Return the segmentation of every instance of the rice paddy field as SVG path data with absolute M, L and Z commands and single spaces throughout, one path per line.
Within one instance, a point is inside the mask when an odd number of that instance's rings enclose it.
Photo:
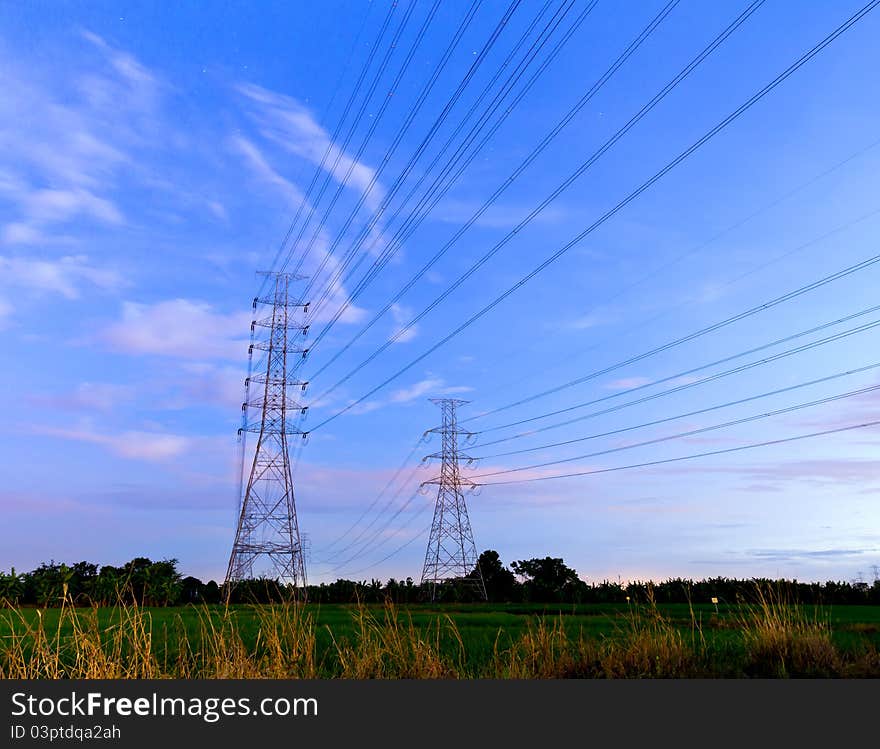
M 710 678 L 880 677 L 880 606 L 805 607 L 788 602 L 767 591 L 756 594 L 754 602 L 731 605 L 694 604 L 513 604 L 384 605 L 295 604 L 148 608 L 129 605 L 110 607 L 7 608 L 0 611 L 0 676 L 7 678 Z

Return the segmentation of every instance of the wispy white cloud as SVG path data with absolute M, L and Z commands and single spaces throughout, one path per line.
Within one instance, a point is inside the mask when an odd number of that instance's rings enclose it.
M 252 84 L 241 84 L 236 89 L 252 106 L 252 114 L 263 136 L 287 151 L 318 165 L 324 162 L 324 168 L 339 184 L 346 179 L 348 185 L 366 194 L 365 204 L 373 212 L 379 205 L 385 192 L 378 180 L 370 187 L 376 170 L 346 153 L 331 139 L 330 135 L 317 121 L 313 115 L 305 106 L 295 99 Z
M 584 330 L 592 328 L 602 324 L 602 319 L 596 315 L 585 315 L 574 319 L 565 324 L 565 327 L 574 330 Z
M 97 54 L 83 55 L 79 68 L 47 71 L 37 66 L 26 67 L 14 58 L 0 58 L 3 75 L 3 95 L 0 99 L 0 150 L 4 155 L 4 173 L 0 177 L 0 203 L 7 202 L 18 215 L 3 228 L 1 236 L 5 243 L 32 244 L 45 241 L 62 226 L 80 218 L 110 225 L 119 225 L 127 220 L 118 202 L 119 183 L 139 169 L 135 149 L 154 148 L 157 141 L 158 113 L 165 84 L 134 56 L 115 47 L 91 31 L 83 30 L 79 35 Z
M 13 312 L 13 306 L 6 300 L 0 297 L 0 330 L 7 326 Z
M 847 398 L 825 408 L 821 414 L 813 418 L 798 418 L 790 420 L 791 425 L 799 427 L 807 427 L 811 429 L 830 429 L 849 426 L 857 424 L 880 419 L 880 390 L 875 390 Z M 879 429 L 875 426 L 858 430 L 862 435 L 869 434 L 873 436 Z M 880 383 L 864 383 L 869 386 Z
M 825 548 L 823 549 L 756 549 L 744 551 L 747 556 L 773 561 L 792 561 L 802 559 L 808 559 L 814 562 L 820 560 L 828 560 L 832 561 L 839 558 L 863 557 L 865 554 L 877 552 L 877 548 Z
M 191 447 L 191 439 L 182 436 L 166 433 L 131 430 L 112 434 L 101 433 L 87 428 L 71 429 L 48 427 L 34 427 L 34 433 L 52 437 L 101 445 L 115 455 L 125 458 L 150 461 L 164 461 L 177 457 Z
M 5 244 L 31 245 L 38 244 L 44 244 L 49 241 L 45 233 L 30 224 L 19 222 L 14 222 L 4 226 L 0 232 L 0 240 Z
M 479 227 L 501 229 L 509 229 L 520 223 L 532 210 L 533 206 L 509 204 L 496 204 L 491 206 L 481 214 L 479 218 L 475 220 L 474 225 Z M 435 220 L 458 225 L 470 220 L 481 207 L 481 202 L 452 199 L 443 201 L 433 210 L 431 215 Z M 565 211 L 558 207 L 547 207 L 533 219 L 534 223 L 552 224 L 562 221 L 567 215 Z
M 340 309 L 344 309 L 338 320 L 339 323 L 348 324 L 356 324 L 363 321 L 367 315 L 367 310 L 349 301 L 349 293 L 338 280 L 327 280 L 326 287 L 330 290 L 323 304 L 310 314 L 310 323 L 325 323 L 331 320 Z M 338 265 L 335 259 L 331 257 L 328 261 L 328 268 L 336 269 Z M 320 281 L 315 287 L 321 289 Z
M 224 222 L 229 221 L 229 216 L 224 204 L 217 200 L 208 200 L 206 204 L 210 212 L 218 219 Z
M 365 401 L 352 406 L 348 412 L 350 415 L 362 415 L 371 413 L 385 406 L 385 404 L 381 401 L 375 400 L 377 401 Z
M 302 236 L 300 243 L 288 248 L 291 257 L 304 257 L 302 272 L 314 279 L 313 287 L 317 289 L 327 289 L 327 297 L 320 306 L 313 309 L 310 319 L 312 323 L 324 323 L 330 320 L 339 309 L 346 305 L 338 321 L 344 324 L 354 324 L 364 320 L 367 311 L 354 304 L 347 304 L 349 294 L 342 284 L 338 275 L 339 263 L 331 254 L 329 237 L 324 229 L 309 228 Z M 288 208 L 303 203 L 307 212 L 309 205 L 300 189 L 280 173 L 271 165 L 262 150 L 253 142 L 237 134 L 229 139 L 230 147 L 242 156 L 247 166 L 258 180 L 272 190 Z
M 87 255 L 64 256 L 58 260 L 42 260 L 29 258 L 0 256 L 0 285 L 20 287 L 47 293 L 56 293 L 68 299 L 78 299 L 82 292 L 81 285 L 86 284 L 109 291 L 118 290 L 127 284 L 118 272 L 104 268 L 99 268 L 91 264 Z
M 469 386 L 453 386 L 447 385 L 444 379 L 430 376 L 409 386 L 392 392 L 389 398 L 390 402 L 397 403 L 408 403 L 425 396 L 440 396 L 467 393 L 474 389 Z
M 692 290 L 687 300 L 696 304 L 711 304 L 723 298 L 727 292 L 727 284 L 722 284 L 717 282 L 707 281 Z
M 437 378 L 426 378 L 406 388 L 399 389 L 391 393 L 389 400 L 395 403 L 407 403 L 422 397 L 429 393 L 438 392 L 439 388 L 443 386 L 444 380 Z
M 380 398 L 365 401 L 354 406 L 347 412 L 353 415 L 361 415 L 371 413 L 379 409 L 395 405 L 407 405 L 424 398 L 467 393 L 473 390 L 471 386 L 457 385 L 448 385 L 444 379 L 428 374 L 425 378 L 410 385 L 393 391 L 385 398 Z M 328 408 L 335 407 L 340 403 L 346 403 L 344 399 L 337 401 L 330 399 L 324 402 L 312 402 L 312 408 Z M 346 402 L 349 406 L 353 401 L 350 399 Z
M 82 188 L 73 189 L 45 189 L 33 190 L 22 196 L 21 201 L 26 216 L 40 224 L 56 223 L 66 221 L 76 216 L 87 216 L 106 223 L 119 224 L 123 222 L 123 216 L 117 207 L 110 201 Z
M 161 88 L 159 80 L 131 55 L 116 49 L 92 32 L 84 31 L 81 36 L 99 50 L 104 64 L 90 72 L 64 71 L 63 79 L 41 80 L 37 72 L 10 59 L 0 60 L 3 76 L 3 96 L 0 100 L 0 149 L 4 154 L 4 176 L 0 181 L 0 196 L 16 208 L 19 215 L 2 233 L 6 243 L 34 244 L 48 228 L 80 217 L 116 226 L 126 219 L 112 195 L 121 170 L 133 162 L 128 150 L 131 145 L 148 143 Z M 80 97 L 70 97 L 70 88 L 80 93 Z
M 304 199 L 304 195 L 297 186 L 284 177 L 272 167 L 258 146 L 250 140 L 240 135 L 230 136 L 229 144 L 232 151 L 242 156 L 246 164 L 256 178 L 263 183 L 279 193 L 286 203 L 291 207 L 299 205 Z
M 638 387 L 649 384 L 653 381 L 650 378 L 635 376 L 633 377 L 617 379 L 605 384 L 604 387 L 610 390 L 625 390 Z
M 121 352 L 132 354 L 149 354 L 192 359 L 219 359 L 242 360 L 246 354 L 251 315 L 247 312 L 225 314 L 215 311 L 211 305 L 204 302 L 182 299 L 157 302 L 153 305 L 130 302 L 123 303 L 121 320 L 106 327 L 98 333 L 98 340 Z
M 184 362 L 181 367 L 183 377 L 177 378 L 180 382 L 180 396 L 167 401 L 164 406 L 186 408 L 196 403 L 217 405 L 228 409 L 233 409 L 242 403 L 246 373 L 245 368 L 201 362 Z
M 683 467 L 661 466 L 654 469 L 645 469 L 672 474 L 724 474 L 741 476 L 752 482 L 760 482 L 762 489 L 767 483 L 776 481 L 790 484 L 794 481 L 801 481 L 818 485 L 864 484 L 876 480 L 880 473 L 880 461 L 855 458 L 830 458 L 826 459 L 791 460 L 769 464 L 748 464 L 724 466 L 715 464 L 697 463 Z
M 669 387 L 674 387 L 691 384 L 700 381 L 701 378 L 693 375 L 688 376 L 684 376 L 673 379 L 668 384 Z
M 117 75 L 115 79 L 98 79 L 104 86 L 91 93 L 102 97 L 93 103 L 110 107 L 121 99 L 129 104 L 152 111 L 163 84 L 157 76 L 132 55 L 111 45 L 104 39 L 91 31 L 83 29 L 80 33 L 82 37 L 102 52 L 108 60 Z M 114 84 L 109 86 L 108 80 Z
M 36 405 L 57 409 L 77 411 L 112 411 L 120 405 L 133 399 L 135 392 L 133 386 L 110 383 L 92 382 L 85 382 L 68 392 L 52 394 L 40 394 L 29 396 L 28 401 Z
M 391 337 L 395 343 L 405 343 L 414 340 L 418 334 L 418 324 L 405 329 L 406 324 L 412 316 L 412 309 L 399 304 L 395 303 L 391 305 L 390 311 L 395 324 L 395 328 L 392 332 Z

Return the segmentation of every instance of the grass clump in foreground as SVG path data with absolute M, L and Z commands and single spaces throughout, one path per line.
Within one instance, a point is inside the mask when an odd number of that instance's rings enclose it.
M 649 593 L 647 602 L 591 612 L 592 616 L 525 612 L 514 615 L 489 605 L 455 609 L 384 606 L 320 607 L 291 602 L 271 605 L 183 608 L 168 614 L 127 603 L 111 607 L 74 608 L 65 600 L 59 609 L 8 609 L 0 613 L 0 678 L 483 678 L 545 679 L 549 678 L 880 677 L 876 630 L 862 622 L 835 633 L 829 614 L 795 605 L 778 589 L 758 587 L 753 600 L 728 607 L 721 613 L 656 605 Z M 502 625 L 493 624 L 492 612 L 507 617 Z
M 817 608 L 811 612 L 787 598 L 779 590 L 757 588 L 757 601 L 743 607 L 741 626 L 746 656 L 743 671 L 749 676 L 767 678 L 804 678 L 863 677 L 880 676 L 880 655 L 876 649 L 861 647 L 852 652 L 842 650 L 834 644 L 829 614 Z
M 561 616 L 551 621 L 543 618 L 528 627 L 527 631 L 505 648 L 495 647 L 494 677 L 505 678 L 682 678 L 721 675 L 711 673 L 708 663 L 708 648 L 700 627 L 691 610 L 691 628 L 686 632 L 662 614 L 649 592 L 649 600 L 645 606 L 630 606 L 608 635 L 597 638 L 585 636 L 581 630 L 575 637 L 568 635 Z

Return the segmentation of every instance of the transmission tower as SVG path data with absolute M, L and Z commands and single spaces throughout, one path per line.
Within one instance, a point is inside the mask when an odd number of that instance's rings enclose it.
M 243 422 L 240 434 L 243 440 L 247 433 L 256 433 L 258 437 L 243 499 L 240 504 L 237 527 L 226 576 L 226 587 L 229 592 L 235 582 L 263 575 L 293 585 L 304 599 L 306 582 L 303 546 L 297 519 L 288 438 L 305 434 L 296 425 L 306 410 L 289 392 L 293 387 L 305 392 L 306 383 L 288 378 L 288 373 L 308 352 L 303 343 L 308 330 L 304 317 L 309 304 L 290 298 L 290 283 L 304 278 L 286 273 L 266 273 L 274 282 L 274 292 L 254 299 L 249 356 L 253 362 L 254 351 L 262 352 L 245 383 L 245 400 L 242 406 Z M 259 421 L 249 421 L 248 414 L 260 413 Z M 299 306 L 303 308 L 303 320 L 295 320 Z M 271 315 L 257 313 L 262 308 L 267 312 L 271 307 Z M 244 451 L 242 457 L 242 480 L 244 475 Z
M 478 559 L 464 496 L 464 490 L 475 488 L 475 484 L 460 475 L 459 460 L 468 458 L 459 452 L 458 436 L 471 434 L 457 427 L 456 408 L 468 401 L 448 399 L 430 399 L 442 410 L 442 425 L 427 433 L 441 433 L 442 444 L 440 453 L 431 454 L 425 458 L 442 460 L 440 475 L 421 485 L 438 485 L 438 492 L 421 582 L 430 584 L 431 600 L 435 599 L 438 583 L 451 579 L 472 586 L 483 599 L 487 598 L 484 580 L 478 565 Z

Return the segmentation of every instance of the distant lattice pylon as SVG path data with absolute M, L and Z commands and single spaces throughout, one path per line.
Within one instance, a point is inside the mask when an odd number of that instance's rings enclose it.
M 306 581 L 303 547 L 298 524 L 288 441 L 290 435 L 300 439 L 303 432 L 296 426 L 305 408 L 291 396 L 290 389 L 305 390 L 305 383 L 287 378 L 294 363 L 306 355 L 309 350 L 303 346 L 308 327 L 295 319 L 299 307 L 307 308 L 309 304 L 290 298 L 290 283 L 302 278 L 286 273 L 271 273 L 275 289 L 265 297 L 254 299 L 255 318 L 251 324 L 252 341 L 248 355 L 264 351 L 265 361 L 260 357 L 255 373 L 246 380 L 246 395 L 243 410 L 242 440 L 250 432 L 258 435 L 253 459 L 239 510 L 238 521 L 226 576 L 227 592 L 238 581 L 266 576 L 294 586 L 304 597 Z M 265 316 L 256 314 L 261 305 L 272 313 Z M 259 413 L 259 419 L 249 420 L 250 413 Z
M 442 426 L 428 431 L 441 434 L 442 440 L 441 451 L 425 459 L 441 459 L 440 475 L 426 482 L 421 486 L 438 485 L 438 492 L 421 581 L 429 584 L 432 601 L 436 597 L 438 583 L 454 580 L 473 587 L 479 596 L 486 600 L 485 584 L 479 567 L 475 544 L 464 497 L 465 491 L 473 488 L 476 484 L 461 476 L 460 459 L 468 459 L 459 452 L 458 437 L 471 434 L 457 428 L 456 408 L 468 401 L 448 399 L 430 399 L 442 409 Z

